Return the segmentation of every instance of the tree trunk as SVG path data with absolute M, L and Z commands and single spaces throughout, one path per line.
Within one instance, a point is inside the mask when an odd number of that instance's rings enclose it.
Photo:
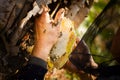
M 19 26 L 21 20 L 27 15 L 28 11 L 29 11 L 33 8 L 32 5 L 34 1 L 35 0 L 0 0 L 0 69 L 0 77 L 1 77 L 10 73 L 16 71 L 16 70 L 19 66 L 23 65 L 23 63 L 27 60 L 23 59 L 27 56 L 26 55 L 25 53 L 28 53 L 25 49 L 21 50 L 21 47 L 20 47 L 22 43 L 26 42 L 27 44 L 31 46 L 32 45 L 34 44 L 33 31 L 33 24 L 34 17 L 32 17 L 24 27 L 23 29 L 20 29 Z M 68 4 L 64 3 L 64 0 L 62 0 L 60 5 L 58 9 L 64 6 L 68 7 L 70 15 L 69 13 L 66 17 L 69 17 L 70 19 L 75 21 L 75 27 L 77 28 L 82 21 L 83 21 L 87 14 L 91 5 L 92 5 L 93 0 L 90 0 L 86 2 L 86 0 L 76 0 L 70 1 L 68 0 Z M 56 6 L 59 2 L 59 0 L 56 1 L 58 2 L 52 2 L 49 6 L 52 12 Z M 32 42 L 32 44 L 29 42 L 27 43 L 28 39 Z M 76 4 L 79 2 L 81 4 Z M 27 40 L 26 38 L 27 36 Z M 29 39 L 30 38 L 32 39 Z

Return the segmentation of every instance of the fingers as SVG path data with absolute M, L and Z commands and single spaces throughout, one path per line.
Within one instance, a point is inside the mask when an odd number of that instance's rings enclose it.
M 52 25 L 55 30 L 56 30 L 57 34 L 58 37 L 60 35 L 60 31 L 61 23 L 60 25 L 62 18 L 63 20 L 65 11 L 62 7 L 56 14 L 56 15 L 54 19 L 53 25 Z
M 44 33 L 44 36 L 46 34 L 50 34 L 48 35 L 52 34 L 52 38 L 53 37 L 57 36 L 57 39 L 59 37 L 60 29 L 61 23 L 60 25 L 62 18 L 63 20 L 65 10 L 63 8 L 58 11 L 56 15 L 54 20 L 51 19 L 49 13 L 49 11 L 47 7 L 43 6 L 43 11 L 41 15 L 37 18 L 36 19 L 35 24 L 36 28 L 35 26 L 36 34 L 37 32 L 39 36 L 40 35 Z
M 62 8 L 57 12 L 54 20 L 53 21 L 51 17 L 50 19 L 49 10 L 46 6 L 43 6 L 43 11 L 41 15 L 37 18 L 36 17 L 36 22 L 41 23 L 48 24 L 46 23 L 51 23 L 53 26 L 52 27 L 56 26 L 54 27 L 56 27 L 61 20 L 62 20 L 64 16 L 65 10 Z
M 50 23 L 51 22 L 49 12 L 49 8 L 45 6 L 41 6 L 43 7 L 43 11 L 41 15 L 40 16 L 36 18 L 36 22 L 43 23 L 43 24 Z
M 61 8 L 56 14 L 54 21 L 56 23 L 57 23 L 64 17 L 65 9 Z

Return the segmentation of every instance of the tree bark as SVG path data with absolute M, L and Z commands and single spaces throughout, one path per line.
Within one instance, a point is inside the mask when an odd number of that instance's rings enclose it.
M 22 41 L 22 38 L 27 34 L 31 35 L 30 33 L 32 32 L 31 29 L 33 30 L 33 28 L 32 28 L 34 24 L 33 22 L 34 18 L 31 18 L 22 30 L 19 27 L 20 21 L 27 15 L 28 11 L 29 11 L 33 8 L 32 5 L 34 1 L 35 0 L 0 0 L 0 42 L 1 40 L 0 48 L 0 52 L 3 54 L 0 54 L 0 66 L 2 69 L 0 72 L 8 74 L 10 72 L 11 72 L 15 71 L 18 66 L 21 66 L 18 64 L 23 64 L 25 60 L 23 60 L 23 59 L 25 56 L 25 54 L 24 53 L 22 57 L 22 61 L 21 62 L 21 57 L 17 54 L 22 52 L 20 48 L 20 45 Z M 68 7 L 69 11 L 67 11 L 72 13 L 65 16 L 70 18 L 70 19 L 75 21 L 75 27 L 77 28 L 82 21 L 83 21 L 87 14 L 91 5 L 92 5 L 93 0 L 90 0 L 86 2 L 86 0 L 76 0 L 70 1 L 68 0 L 68 4 L 64 3 L 64 0 L 62 0 L 62 1 L 58 9 L 62 7 Z M 59 2 L 59 0 L 56 1 L 58 2 L 52 2 L 49 6 L 51 10 L 52 12 L 56 6 Z M 33 43 L 34 41 L 33 34 L 34 32 L 32 34 Z M 76 7 L 76 5 L 78 10 L 76 12 L 75 10 Z M 79 2 L 81 4 L 76 4 Z M 31 45 L 30 43 L 27 44 Z M 74 11 L 75 11 L 75 13 L 73 13 Z M 12 62 L 15 61 L 15 63 Z M 17 67 L 16 66 L 17 64 Z M 10 70 L 12 71 L 9 71 Z

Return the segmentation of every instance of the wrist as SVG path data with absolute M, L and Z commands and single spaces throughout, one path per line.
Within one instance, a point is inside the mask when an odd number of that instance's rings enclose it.
M 41 38 L 37 38 L 35 42 L 35 45 L 39 46 L 45 49 L 46 47 L 49 51 L 52 47 L 53 46 L 53 42 L 48 38 L 43 37 Z
M 47 61 L 48 55 L 50 52 L 51 46 L 47 46 L 47 44 L 43 44 L 43 43 L 36 42 L 34 47 L 32 55 L 38 58 L 40 58 L 44 60 L 45 61 Z

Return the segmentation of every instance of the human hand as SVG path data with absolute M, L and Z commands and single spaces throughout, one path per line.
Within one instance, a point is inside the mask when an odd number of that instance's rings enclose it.
M 75 72 L 79 73 L 84 71 L 85 70 L 92 69 L 96 69 L 98 66 L 94 61 L 91 55 L 88 47 L 83 40 L 81 41 L 80 42 L 77 47 L 78 48 L 75 48 L 73 52 L 71 54 L 69 58 L 69 60 L 64 67 L 69 70 L 73 72 Z
M 43 6 L 44 9 L 42 14 L 37 18 L 36 17 L 35 24 L 35 33 L 36 31 L 35 40 L 35 44 L 32 55 L 42 59 L 46 61 L 48 57 L 48 53 L 49 54 L 51 49 L 56 42 L 59 36 L 60 31 L 60 27 L 58 23 L 58 21 L 60 21 L 64 15 L 64 9 L 60 9 L 57 14 L 54 20 L 51 18 L 50 17 L 49 13 L 47 12 L 49 12 L 48 8 Z

